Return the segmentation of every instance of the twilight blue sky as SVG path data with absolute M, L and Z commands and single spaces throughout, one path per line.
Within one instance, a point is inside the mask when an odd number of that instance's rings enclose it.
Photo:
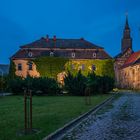
M 79 38 L 84 37 L 85 39 L 90 41 L 105 48 L 105 49 L 111 56 L 115 56 L 116 54 L 120 52 L 122 33 L 124 27 L 125 19 L 125 14 L 128 10 L 129 19 L 129 23 L 131 28 L 133 40 L 133 45 L 134 51 L 140 50 L 140 0 L 0 0 L 0 62 L 5 64 L 9 63 L 9 57 L 15 53 L 19 48 L 19 46 L 29 43 L 44 36 L 48 33 L 51 38 L 54 34 L 59 38 Z

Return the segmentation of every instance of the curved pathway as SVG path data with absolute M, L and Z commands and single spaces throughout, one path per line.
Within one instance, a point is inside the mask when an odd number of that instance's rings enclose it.
M 66 134 L 64 136 L 61 140 L 140 140 L 140 94 L 132 93 L 126 93 L 124 94 L 119 98 L 113 101 L 108 105 L 94 114 L 92 114 L 78 125 L 76 126 Z

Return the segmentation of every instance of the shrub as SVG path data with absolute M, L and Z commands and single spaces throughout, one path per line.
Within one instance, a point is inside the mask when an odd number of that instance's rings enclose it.
M 68 95 L 84 96 L 86 87 L 89 87 L 90 89 L 91 94 L 106 93 L 107 93 L 113 89 L 114 85 L 114 79 L 110 77 L 106 76 L 97 76 L 94 72 L 87 75 L 89 76 L 86 77 L 81 74 L 81 71 L 79 71 L 77 75 L 74 76 L 73 74 L 68 71 L 68 73 L 64 80 L 64 90 L 65 90 L 70 94 Z M 8 83 L 6 79 L 3 85 L 5 85 L 5 89 L 7 88 L 6 85 L 6 81 L 8 84 L 8 87 L 13 93 L 18 94 L 23 93 L 24 90 L 22 89 L 31 89 L 33 94 L 38 95 L 57 95 L 61 93 L 61 89 L 56 80 L 54 79 L 45 77 L 35 78 L 28 76 L 27 78 L 23 79 L 20 77 L 16 77 L 8 81 Z
M 56 95 L 60 93 L 61 93 L 61 91 L 59 87 L 57 82 L 53 79 L 49 78 L 35 78 L 28 76 L 27 78 L 23 79 L 19 77 L 13 79 L 9 81 L 9 87 L 12 92 L 16 94 L 20 94 L 21 93 L 23 94 L 24 89 L 29 89 L 33 91 L 31 92 L 35 95 L 45 95 L 43 94 L 50 95 Z
M 45 77 L 43 78 L 34 78 L 32 84 L 32 89 L 35 94 L 40 95 L 46 94 L 49 95 L 56 95 L 61 93 L 61 90 L 57 82 L 55 82 L 57 81 L 51 78 L 47 78 Z
M 91 85 L 90 83 L 90 88 L 93 94 L 94 93 L 107 93 L 111 91 L 112 89 L 113 91 L 114 83 L 114 79 L 110 77 L 106 76 L 100 77 L 102 76 L 96 76 L 91 74 L 89 77 L 89 78 L 91 82 L 90 81 Z
M 70 95 L 74 95 L 81 96 L 85 95 L 84 91 L 85 93 L 86 83 L 86 79 L 87 81 L 86 77 L 84 77 L 81 73 L 81 72 L 80 70 L 76 76 L 73 76 L 69 71 L 68 73 L 64 80 L 65 85 L 64 83 L 64 89 L 67 90 Z
M 0 92 L 7 91 L 8 87 L 7 88 L 8 83 L 7 85 L 8 80 L 8 76 L 4 75 L 5 76 L 0 76 Z
M 91 94 L 96 94 L 98 90 L 99 86 L 98 88 L 98 76 L 96 76 L 94 72 L 90 73 L 89 73 L 87 77 L 87 87 L 89 87 L 91 92 Z
M 113 89 L 114 85 L 114 79 L 110 77 L 106 76 L 100 77 L 102 76 L 98 76 L 93 72 L 88 74 L 88 76 L 86 77 L 83 76 L 80 71 L 79 71 L 77 75 L 75 76 L 73 76 L 73 74 L 69 72 L 68 73 L 67 77 L 64 80 L 65 85 L 64 86 L 65 90 L 67 90 L 70 95 L 83 95 L 81 96 L 85 95 L 85 89 L 86 87 L 90 88 L 91 95 L 92 94 L 96 94 L 103 93 L 103 94 L 107 93 Z
M 10 79 L 8 82 L 8 87 L 10 91 L 16 94 L 22 93 L 23 91 L 24 79 L 23 81 L 21 77 L 15 77 L 14 79 Z

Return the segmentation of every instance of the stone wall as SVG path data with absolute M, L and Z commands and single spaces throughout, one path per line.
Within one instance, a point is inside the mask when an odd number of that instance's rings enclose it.
M 140 89 L 140 64 L 136 64 L 138 65 L 129 66 L 125 68 L 119 70 L 121 71 L 119 71 L 120 75 L 119 74 L 120 79 L 119 83 L 121 87 L 121 88 L 134 89 Z
M 114 67 L 115 75 L 115 79 L 116 87 L 121 87 L 121 76 L 120 75 L 121 71 L 120 70 L 122 66 L 123 66 L 126 61 L 130 56 L 132 54 L 132 50 L 130 49 L 129 49 L 124 53 L 120 55 L 120 56 L 115 59 Z

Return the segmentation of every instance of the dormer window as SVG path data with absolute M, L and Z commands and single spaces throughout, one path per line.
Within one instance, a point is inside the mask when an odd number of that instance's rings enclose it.
M 71 57 L 74 58 L 75 58 L 75 54 L 76 53 L 72 52 Z
M 34 56 L 33 55 L 31 51 L 29 52 L 28 53 L 29 58 L 30 57 Z
M 96 58 L 96 53 L 94 51 L 93 56 L 93 58 Z
M 50 56 L 53 57 L 54 56 L 54 52 L 50 52 Z

